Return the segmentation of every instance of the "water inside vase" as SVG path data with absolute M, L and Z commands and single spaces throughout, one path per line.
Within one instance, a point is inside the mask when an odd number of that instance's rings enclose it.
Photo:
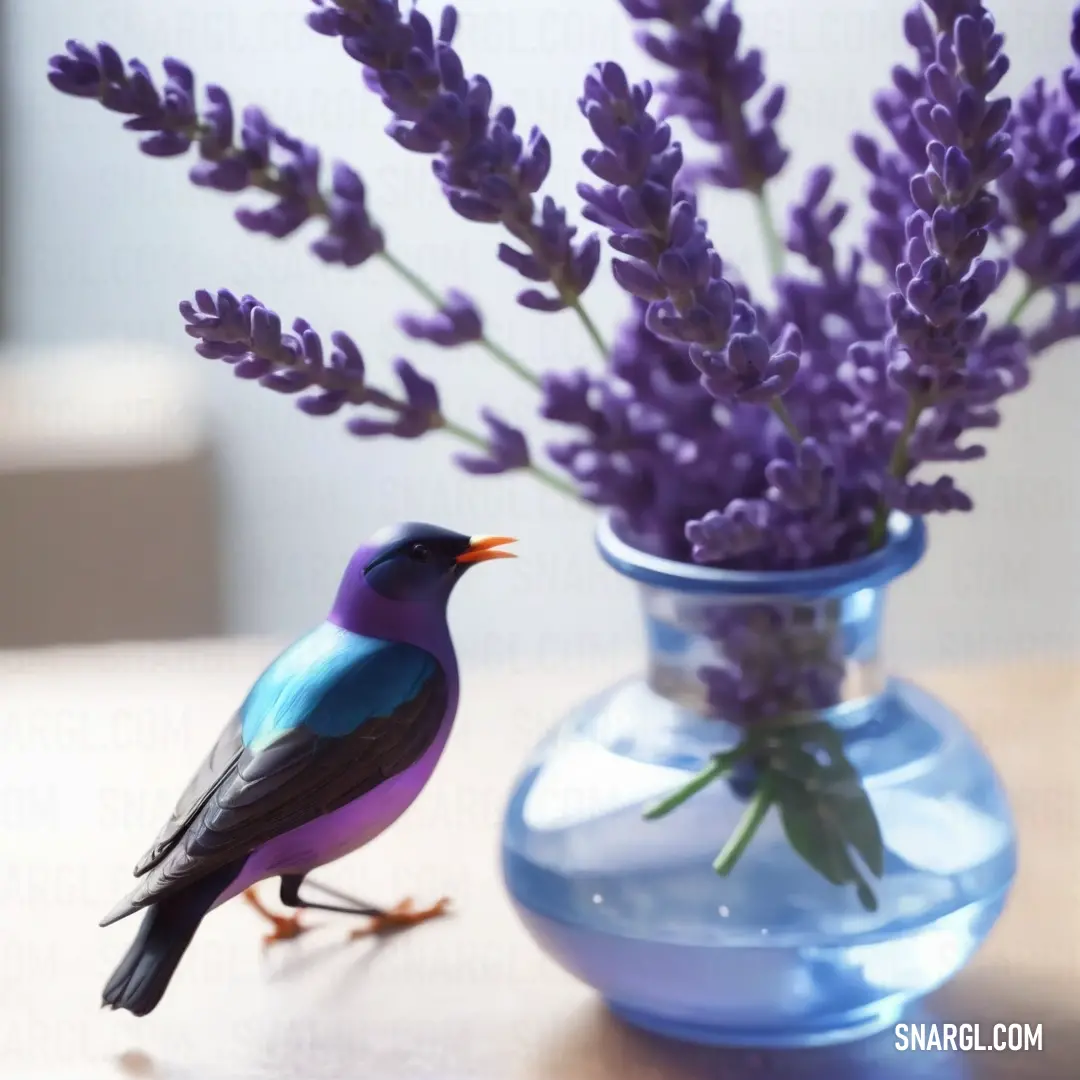
M 794 1043 L 814 1042 L 814 1031 L 847 1031 L 931 990 L 961 968 L 997 918 L 1016 867 L 1012 823 L 999 782 L 983 752 L 947 708 L 909 683 L 884 677 L 878 647 L 882 591 L 864 588 L 835 599 L 725 602 L 646 588 L 647 675 L 610 688 L 576 710 L 539 748 L 512 796 L 504 830 L 504 873 L 528 926 L 558 960 L 644 1026 L 701 1025 L 725 1029 L 720 1041 L 783 1044 L 785 1024 Z M 831 885 L 795 855 L 773 811 L 734 870 L 722 878 L 712 868 L 713 859 L 745 809 L 745 799 L 726 782 L 713 783 L 664 818 L 646 822 L 643 810 L 680 786 L 735 740 L 756 709 L 782 711 L 796 706 L 816 710 L 843 730 L 848 759 L 860 774 L 879 820 L 886 848 L 884 877 L 874 883 L 879 907 L 867 912 L 851 889 Z M 726 673 L 710 682 L 709 668 Z

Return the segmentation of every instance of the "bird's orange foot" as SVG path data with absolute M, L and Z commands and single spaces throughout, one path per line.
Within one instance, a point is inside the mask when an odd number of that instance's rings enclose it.
M 248 888 L 243 894 L 243 898 L 251 906 L 266 920 L 272 924 L 273 930 L 263 938 L 264 947 L 283 941 L 295 939 L 310 928 L 300 922 L 299 915 L 284 916 L 276 915 L 264 906 L 253 888 Z
M 393 908 L 377 916 L 371 917 L 369 924 L 350 932 L 350 939 L 354 939 L 392 934 L 430 920 L 444 916 L 448 913 L 450 899 L 444 897 L 428 909 L 416 910 L 412 900 L 407 898 Z
M 288 917 L 278 916 L 273 916 L 274 930 L 263 937 L 264 947 L 268 947 L 276 943 L 294 939 L 311 928 L 300 922 L 298 915 Z

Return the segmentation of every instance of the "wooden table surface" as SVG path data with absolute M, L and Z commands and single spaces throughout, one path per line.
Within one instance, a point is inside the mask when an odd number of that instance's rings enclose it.
M 228 712 L 276 650 L 273 643 L 241 640 L 0 654 L 0 1077 L 24 1080 L 144 1077 L 166 1080 L 717 1080 L 724 1078 L 867 1080 L 1007 1077 L 1058 1080 L 1080 1076 L 1080 806 L 1074 779 L 1080 755 L 1080 663 L 1049 661 L 996 664 L 922 679 L 964 714 L 990 749 L 1014 800 L 1021 837 L 1021 871 L 1011 904 L 986 947 L 967 971 L 930 1001 L 928 1016 L 946 1023 L 1042 1023 L 1042 1053 L 899 1053 L 890 1033 L 848 1048 L 808 1052 L 732 1052 L 683 1047 L 634 1032 L 609 1017 L 591 994 L 544 957 L 519 926 L 501 888 L 497 855 L 501 810 L 517 767 L 538 737 L 569 704 L 627 670 L 624 664 L 595 660 L 577 670 L 468 672 L 459 721 L 443 762 L 423 796 L 400 823 L 368 848 L 324 872 L 324 878 L 379 903 L 412 894 L 421 902 L 451 895 L 456 915 L 384 942 L 346 940 L 349 920 L 326 915 L 312 933 L 263 953 L 260 924 L 249 909 L 234 901 L 206 920 L 159 1010 L 142 1020 L 97 1009 L 102 983 L 133 935 L 134 921 L 99 930 L 96 921 L 129 886 L 131 869 Z

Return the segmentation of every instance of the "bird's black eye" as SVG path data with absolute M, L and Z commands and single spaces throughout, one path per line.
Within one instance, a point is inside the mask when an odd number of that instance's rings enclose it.
M 409 557 L 415 561 L 422 562 L 426 562 L 430 560 L 432 556 L 431 550 L 425 545 L 421 543 L 414 543 L 409 546 L 408 551 Z

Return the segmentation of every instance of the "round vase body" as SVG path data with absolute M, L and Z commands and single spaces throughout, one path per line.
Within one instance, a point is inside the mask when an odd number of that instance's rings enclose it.
M 515 784 L 505 815 L 502 839 L 503 875 L 515 908 L 536 942 L 563 967 L 599 992 L 614 1012 L 636 1026 L 688 1041 L 735 1046 L 812 1046 L 858 1039 L 896 1023 L 907 1005 L 947 981 L 965 965 L 999 917 L 1016 871 L 1015 829 L 1002 787 L 984 751 L 948 707 L 910 683 L 883 673 L 878 646 L 885 586 L 917 561 L 924 549 L 921 523 L 894 517 L 887 546 L 856 564 L 783 574 L 725 572 L 655 559 L 624 544 L 607 524 L 600 531 L 601 554 L 642 588 L 649 653 L 647 671 L 604 691 L 571 712 L 539 745 Z M 719 876 L 712 862 L 745 813 L 755 780 L 736 776 L 711 783 L 663 818 L 646 821 L 645 812 L 738 742 L 742 724 L 769 721 L 793 701 L 836 727 L 878 819 L 884 850 L 884 873 L 871 879 L 877 910 L 868 910 L 852 887 L 832 885 L 794 852 L 774 807 L 730 873 Z

